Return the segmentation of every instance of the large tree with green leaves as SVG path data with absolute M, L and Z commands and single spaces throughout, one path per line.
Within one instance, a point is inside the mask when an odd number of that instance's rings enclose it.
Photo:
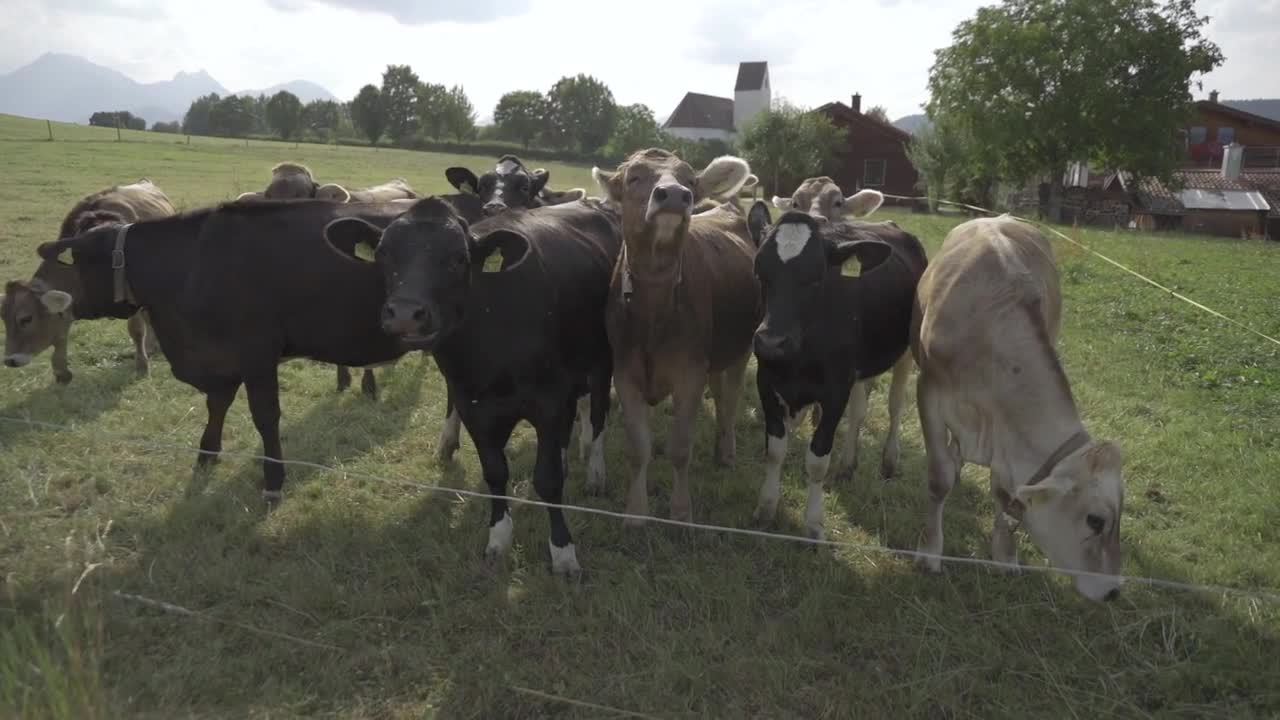
M 445 135 L 447 128 L 448 105 L 450 101 L 448 89 L 442 84 L 419 82 L 416 91 L 416 110 L 419 128 L 424 136 L 433 139 L 442 139 Z
M 409 138 L 416 132 L 418 117 L 416 110 L 417 91 L 420 81 L 409 65 L 388 65 L 383 77 L 381 92 L 386 124 L 385 131 L 394 143 L 400 143 Z
M 444 117 L 444 124 L 445 132 L 455 140 L 460 141 L 471 139 L 475 133 L 476 112 L 462 85 L 455 85 L 445 94 Z
M 581 74 L 574 77 L 562 77 L 548 93 L 548 123 L 552 142 L 566 148 L 576 146 L 585 153 L 593 153 L 605 145 L 612 135 L 617 121 L 617 106 L 611 91 L 604 83 L 589 75 Z
M 930 74 L 930 115 L 946 115 L 972 134 L 975 144 L 986 149 L 1002 178 L 1016 181 L 1048 176 L 1050 187 L 1049 213 L 1052 220 L 1060 219 L 1063 176 L 1070 162 L 1084 160 L 1145 175 L 1167 178 L 1177 163 L 1174 138 L 1191 114 L 1191 81 L 1221 64 L 1224 55 L 1200 31 L 1209 19 L 1196 13 L 1192 0 L 1018 0 L 1006 0 L 999 5 L 979 9 L 975 17 L 960 24 L 953 33 L 953 44 L 937 52 Z
M 367 83 L 360 91 L 355 99 L 351 102 L 350 111 L 353 124 L 369 141 L 371 145 L 376 145 L 378 140 L 383 134 L 386 127 L 386 115 L 379 87 Z
M 789 195 L 799 183 L 808 177 L 824 174 L 832 157 L 845 146 L 842 134 L 825 115 L 807 111 L 783 101 L 777 101 L 772 108 L 758 114 L 744 130 L 739 140 L 741 151 L 761 180 L 765 192 Z
M 533 140 L 544 132 L 547 113 L 547 102 L 542 93 L 535 91 L 515 91 L 503 94 L 494 110 L 494 122 L 497 127 L 501 137 L 520 142 L 527 150 Z
M 605 148 L 605 154 L 611 158 L 620 159 L 637 150 L 661 145 L 660 130 L 651 109 L 643 104 L 634 104 L 618 108 L 617 121 L 613 134 Z
M 301 127 L 301 120 L 303 105 L 297 96 L 290 92 L 281 89 L 267 101 L 265 110 L 266 120 L 269 127 L 280 135 L 282 139 L 287 140 L 294 138 Z
M 333 136 L 339 128 L 341 116 L 340 104 L 332 100 L 313 100 L 302 108 L 300 120 L 303 129 L 323 138 L 327 138 Z

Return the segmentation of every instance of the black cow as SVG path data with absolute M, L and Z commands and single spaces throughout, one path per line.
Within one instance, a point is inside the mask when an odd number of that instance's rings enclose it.
M 823 483 L 828 469 L 835 431 L 848 403 L 852 401 L 845 448 L 837 476 L 847 480 L 856 465 L 857 437 L 866 412 L 870 380 L 893 368 L 890 396 L 890 428 L 883 455 L 884 473 L 892 475 L 898 456 L 900 418 L 911 361 L 908 346 L 915 289 L 928 261 L 919 239 L 891 223 L 830 222 L 791 210 L 770 229 L 755 259 L 755 271 L 762 284 L 766 314 L 754 337 L 758 390 L 766 424 L 767 464 L 756 515 L 758 521 L 771 522 L 776 512 L 788 430 L 815 403 L 815 428 L 806 458 L 808 501 L 805 515 L 806 533 L 820 539 L 823 525 Z M 758 235 L 769 214 L 762 202 L 751 210 L 751 225 Z
M 504 155 L 498 161 L 494 168 L 478 177 L 470 169 L 462 167 L 451 167 L 446 170 L 446 178 L 459 192 L 476 194 L 480 199 L 486 215 L 495 215 L 508 209 L 541 207 L 562 204 L 583 199 L 587 195 L 583 189 L 576 189 L 560 192 L 552 191 L 546 187 L 551 174 L 545 169 L 529 170 L 516 155 Z
M 128 318 L 140 308 L 149 310 L 152 326 L 176 378 L 207 395 L 208 421 L 200 443 L 199 465 L 208 464 L 221 451 L 223 422 L 241 383 L 246 387 L 251 414 L 268 458 L 281 460 L 277 365 L 287 358 L 305 358 L 356 368 L 395 361 L 411 348 L 381 331 L 379 319 L 386 292 L 381 272 L 333 251 L 325 242 L 323 230 L 334 219 L 354 217 L 383 227 L 404 210 L 404 205 L 341 204 L 315 200 L 259 201 L 230 203 L 162 219 L 101 227 L 38 247 L 44 260 L 59 258 L 69 249 L 82 289 L 73 301 L 76 318 Z M 283 465 L 264 460 L 263 497 L 272 505 L 280 499 L 285 474 Z
M 431 351 L 446 380 L 462 420 L 477 449 L 486 483 L 493 494 L 506 495 L 509 474 L 504 449 L 517 422 L 528 420 L 538 436 L 534 486 L 544 502 L 561 503 L 569 442 L 578 398 L 591 393 L 591 426 L 599 438 L 609 406 L 611 355 L 603 321 L 611 274 L 621 246 L 620 218 L 606 204 L 590 201 L 499 215 L 470 227 L 446 204 L 428 197 L 384 229 L 358 219 L 337 220 L 325 230 L 332 245 L 345 250 L 361 242 L 375 247 L 375 261 L 387 279 L 383 327 L 407 346 Z M 560 509 L 549 509 L 551 565 L 555 573 L 574 574 L 580 570 L 571 536 Z M 505 500 L 493 500 L 486 555 L 495 562 L 510 548 L 513 524 Z

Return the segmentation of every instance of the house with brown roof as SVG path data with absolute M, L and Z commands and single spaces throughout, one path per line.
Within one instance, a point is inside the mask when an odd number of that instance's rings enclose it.
M 828 163 L 828 173 L 845 193 L 850 193 L 867 188 L 876 189 L 884 193 L 905 196 L 919 195 L 917 188 L 918 174 L 907 154 L 907 147 L 912 137 L 909 133 L 861 112 L 861 94 L 853 94 L 850 106 L 838 101 L 826 104 L 813 111 L 825 115 L 844 135 L 844 146 Z
M 687 93 L 662 126 L 665 131 L 677 137 L 693 140 L 720 140 L 729 142 L 760 112 L 771 105 L 771 90 L 767 62 L 742 62 L 739 66 L 733 99 L 729 98 L 691 92 Z

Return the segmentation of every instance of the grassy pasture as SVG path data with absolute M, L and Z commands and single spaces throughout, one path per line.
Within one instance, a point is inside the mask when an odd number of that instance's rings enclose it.
M 429 361 L 415 355 L 380 373 L 381 400 L 334 392 L 332 367 L 297 361 L 281 367 L 285 457 L 332 465 L 339 473 L 290 468 L 283 507 L 269 516 L 259 509 L 259 463 L 230 456 L 206 476 L 192 473 L 195 452 L 134 444 L 194 446 L 204 423 L 203 399 L 156 362 L 149 379 L 135 379 L 124 322 L 100 321 L 76 325 L 69 358 L 77 378 L 67 387 L 54 386 L 46 354 L 24 370 L 0 370 L 0 415 L 73 425 L 71 432 L 0 422 L 0 710 L 5 717 L 623 717 L 585 702 L 654 717 L 1276 717 L 1280 712 L 1280 603 L 1133 586 L 1114 604 L 1099 607 L 1077 598 L 1064 578 L 950 566 L 943 577 L 923 577 L 897 556 L 658 528 L 629 532 L 607 517 L 569 514 L 586 576 L 579 586 L 556 581 L 546 571 L 546 518 L 542 509 L 515 508 L 516 542 L 505 573 L 484 570 L 485 503 L 344 474 L 364 473 L 450 487 L 483 489 L 473 447 L 465 438 L 455 466 L 431 459 L 444 410 L 443 385 Z M 1125 448 L 1127 572 L 1190 583 L 1280 589 L 1280 352 L 1058 241 L 1066 308 L 1061 352 L 1089 430 Z M 139 133 L 55 125 L 56 142 L 47 143 L 44 122 L 0 116 L 0 270 L 6 279 L 26 277 L 36 265 L 35 244 L 53 238 L 62 215 L 82 193 L 147 175 L 188 209 L 261 187 L 277 160 L 305 161 L 324 180 L 359 185 L 401 176 L 421 191 L 447 191 L 442 169 L 454 163 L 482 169 L 492 158 L 212 139 Z M 1234 240 L 1080 230 L 1071 235 L 1198 300 L 1272 335 L 1280 334 L 1280 246 Z M 906 416 L 900 478 L 877 478 L 886 414 L 881 390 L 874 397 L 855 479 L 827 490 L 828 533 L 837 540 L 913 549 L 923 513 L 923 454 L 914 410 Z M 734 471 L 712 465 L 710 409 L 698 428 L 692 490 L 697 521 L 747 527 L 764 469 L 754 379 L 749 373 Z M 947 504 L 946 552 L 987 558 L 991 513 L 983 472 L 970 468 Z M 626 466 L 616 412 L 608 430 L 609 491 L 600 499 L 584 496 L 582 463 L 572 460 L 567 502 L 615 510 L 624 506 Z M 804 494 L 801 442 L 792 441 L 778 531 L 798 534 Z M 525 427 L 509 446 L 515 496 L 532 496 L 533 437 Z M 259 452 L 258 439 L 242 396 L 227 415 L 226 451 Z M 934 250 L 955 220 L 886 211 Z M 184 618 L 123 600 L 116 591 L 170 602 L 206 615 Z M 587 168 L 551 166 L 553 187 L 591 187 Z M 660 457 L 655 463 L 653 512 L 665 515 L 671 474 Z M 228 621 L 289 635 L 312 645 L 227 625 Z M 1042 562 L 1023 537 L 1023 561 Z

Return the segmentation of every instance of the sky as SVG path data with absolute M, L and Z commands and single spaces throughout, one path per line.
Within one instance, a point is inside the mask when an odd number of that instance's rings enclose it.
M 205 70 L 229 90 L 264 87 L 301 78 L 315 82 L 348 100 L 366 83 L 378 83 L 387 63 L 410 64 L 424 81 L 464 85 L 481 118 L 487 117 L 503 92 L 525 89 L 546 90 L 561 76 L 585 72 L 605 81 L 621 104 L 644 103 L 664 119 L 687 90 L 732 97 L 738 61 L 768 60 L 774 95 L 808 107 L 861 94 L 864 108 L 883 104 L 892 119 L 921 111 L 934 50 L 947 44 L 954 26 L 993 0 L 712 0 L 688 3 L 616 2 L 609 0 L 578 4 L 546 0 L 338 0 L 6 0 L 0 19 L 0 73 L 7 73 L 50 51 L 77 54 L 143 82 L 171 79 L 179 71 Z M 1275 73 L 1274 48 L 1280 37 L 1280 0 L 1199 0 L 1197 10 L 1214 18 L 1206 32 L 1225 52 L 1227 63 L 1207 77 L 1199 98 L 1215 87 L 1226 98 L 1280 97 L 1280 73 Z

